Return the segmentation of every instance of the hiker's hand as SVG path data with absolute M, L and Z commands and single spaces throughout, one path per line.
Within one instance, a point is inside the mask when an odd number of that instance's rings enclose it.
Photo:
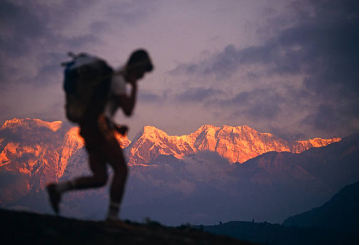
M 124 125 L 120 126 L 122 125 L 115 125 L 115 130 L 122 135 L 125 136 L 128 130 L 128 127 Z

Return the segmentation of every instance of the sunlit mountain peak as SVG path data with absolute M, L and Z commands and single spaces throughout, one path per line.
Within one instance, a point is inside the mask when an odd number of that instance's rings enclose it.
M 212 125 L 204 125 L 189 135 L 175 136 L 170 136 L 163 131 L 152 126 L 145 126 L 142 131 L 138 133 L 130 147 L 129 162 L 130 165 L 146 165 L 161 155 L 171 155 L 179 159 L 192 154 L 195 154 L 200 151 L 212 151 L 227 159 L 231 163 L 242 163 L 250 159 L 270 151 L 300 153 L 310 148 L 317 147 L 321 147 L 339 141 L 341 138 L 327 139 L 316 139 L 301 141 L 287 141 L 277 137 L 269 133 L 264 133 L 257 131 L 246 125 L 236 127 L 225 125 L 219 127 Z
M 31 129 L 29 128 L 40 127 L 44 127 L 49 129 L 55 132 L 61 127 L 63 123 L 60 121 L 56 121 L 50 122 L 44 121 L 40 119 L 31 119 L 27 118 L 23 119 L 15 118 L 14 119 L 8 120 L 7 119 L 1 128 L 2 129 L 13 129 L 19 127 L 25 127 Z

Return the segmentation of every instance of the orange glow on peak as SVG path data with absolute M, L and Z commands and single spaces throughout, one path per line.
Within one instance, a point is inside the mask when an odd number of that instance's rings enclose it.
M 231 163 L 242 163 L 250 159 L 270 151 L 300 153 L 313 147 L 321 147 L 341 140 L 340 138 L 328 139 L 322 139 L 318 138 L 302 141 L 287 141 L 279 138 L 269 133 L 262 133 L 255 130 L 246 125 L 234 127 L 226 125 L 219 127 L 211 125 L 203 125 L 197 130 L 189 135 L 175 136 L 170 136 L 166 133 L 154 127 L 150 126 L 145 126 L 141 136 L 134 142 L 130 151 L 130 160 L 129 165 L 135 165 L 142 164 L 146 165 L 160 155 L 171 155 L 178 159 L 182 159 L 186 156 L 194 154 L 200 151 L 211 151 L 216 152 L 221 156 L 227 159 Z
M 1 128 L 1 129 L 10 128 L 15 128 L 20 126 L 25 127 L 26 127 L 29 129 L 32 127 L 34 122 L 36 126 L 40 127 L 44 127 L 48 128 L 54 132 L 56 132 L 62 125 L 63 124 L 62 121 L 58 121 L 50 122 L 44 121 L 40 119 L 32 119 L 28 118 L 22 119 L 15 118 L 10 120 L 5 121 L 5 122 Z
M 313 139 L 306 140 L 300 141 L 296 141 L 299 143 L 305 146 L 306 145 L 311 145 L 313 147 L 321 147 L 326 146 L 332 143 L 338 142 L 342 139 L 341 138 L 325 139 L 319 138 L 315 138 Z
M 80 134 L 80 128 L 78 127 L 73 127 L 67 132 L 66 136 L 68 140 L 72 140 L 76 142 L 81 143 L 83 146 L 84 144 L 84 139 L 80 136 L 79 132 Z

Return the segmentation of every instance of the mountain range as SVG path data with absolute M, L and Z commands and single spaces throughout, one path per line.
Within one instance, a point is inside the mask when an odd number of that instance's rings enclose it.
M 204 125 L 194 132 L 188 135 L 178 136 L 168 136 L 165 132 L 154 127 L 148 126 L 144 127 L 135 137 L 129 148 L 129 165 L 147 165 L 161 155 L 171 155 L 181 160 L 185 156 L 194 154 L 203 151 L 209 151 L 216 152 L 221 156 L 225 158 L 231 163 L 242 163 L 261 154 L 272 151 L 299 153 L 314 147 L 322 147 L 341 140 L 340 138 L 326 139 L 317 138 L 303 141 L 286 141 L 268 133 L 261 133 L 245 125 L 236 127 L 226 126 L 218 127 L 211 125 Z
M 189 222 L 209 224 L 221 220 L 263 220 L 279 222 L 290 216 L 321 205 L 344 186 L 358 181 L 358 133 L 342 139 L 314 139 L 290 142 L 279 138 L 271 134 L 259 132 L 247 126 L 236 127 L 204 125 L 193 133 L 181 136 L 170 136 L 155 127 L 145 126 L 132 141 L 125 137 L 118 137 L 127 157 L 130 170 L 122 212 L 125 218 L 140 220 L 147 216 L 167 224 L 176 224 Z M 77 176 L 90 174 L 87 165 L 87 155 L 77 128 L 70 124 L 61 122 L 47 122 L 37 119 L 13 119 L 5 122 L 0 131 L 0 197 L 1 207 L 16 209 L 25 209 L 40 212 L 51 212 L 43 190 L 48 182 L 63 180 Z M 85 192 L 72 192 L 64 196 L 62 207 L 63 215 L 82 217 L 103 218 L 108 199 L 107 190 L 104 188 Z

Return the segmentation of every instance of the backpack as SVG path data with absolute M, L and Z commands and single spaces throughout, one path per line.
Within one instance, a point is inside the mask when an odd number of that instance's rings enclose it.
M 63 87 L 66 94 L 66 103 L 65 107 L 67 119 L 75 123 L 81 124 L 85 121 L 94 120 L 102 113 L 104 109 L 109 96 L 110 84 L 113 73 L 113 69 L 102 59 L 83 53 L 76 55 L 69 53 L 69 56 L 73 58 L 72 61 L 61 63 L 65 67 L 64 74 L 64 82 Z

